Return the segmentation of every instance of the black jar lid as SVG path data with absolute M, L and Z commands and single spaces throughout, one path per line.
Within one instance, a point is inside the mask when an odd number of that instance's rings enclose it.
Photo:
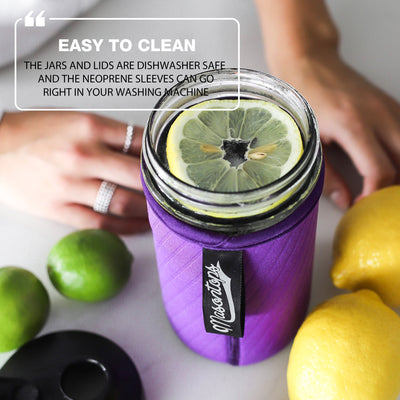
M 25 344 L 10 358 L 0 371 L 0 399 L 9 400 L 142 400 L 142 384 L 137 370 L 133 362 L 123 350 L 113 342 L 102 336 L 90 332 L 73 330 L 71 331 L 61 331 L 44 335 Z

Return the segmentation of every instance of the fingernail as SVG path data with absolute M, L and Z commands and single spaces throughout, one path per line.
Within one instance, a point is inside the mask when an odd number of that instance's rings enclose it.
M 340 208 L 344 210 L 348 208 L 349 206 L 350 205 L 348 200 L 340 191 L 336 190 L 331 193 L 330 196 L 331 201 L 335 204 Z

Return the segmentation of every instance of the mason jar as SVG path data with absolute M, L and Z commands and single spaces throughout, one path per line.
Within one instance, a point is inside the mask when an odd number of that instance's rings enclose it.
M 250 70 L 222 69 L 199 74 L 197 79 L 179 84 L 160 99 L 148 120 L 143 140 L 141 164 L 142 179 L 154 241 L 163 301 L 167 315 L 176 333 L 186 345 L 199 354 L 211 359 L 236 365 L 244 365 L 260 361 L 276 353 L 293 338 L 306 313 L 310 295 L 318 206 L 323 184 L 323 161 L 316 119 L 307 101 L 293 88 L 286 83 L 268 74 Z M 272 102 L 290 114 L 299 128 L 303 143 L 303 153 L 295 165 L 283 176 L 269 184 L 255 189 L 232 193 L 210 191 L 185 183 L 170 173 L 165 154 L 165 142 L 169 127 L 183 109 L 211 99 L 239 99 L 262 100 Z M 182 92 L 189 95 L 173 95 Z

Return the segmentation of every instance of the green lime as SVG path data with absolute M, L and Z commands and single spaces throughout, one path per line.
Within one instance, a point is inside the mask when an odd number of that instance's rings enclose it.
M 172 124 L 168 133 L 166 147 L 166 155 L 169 168 L 173 175 L 185 182 L 203 189 L 220 192 L 239 192 L 262 187 L 276 180 L 288 172 L 298 161 L 303 151 L 302 138 L 297 124 L 287 112 L 273 103 L 259 100 L 241 100 L 238 109 L 225 111 L 217 109 L 233 109 L 237 104 L 237 100 L 210 100 L 198 104 L 182 112 Z
M 123 288 L 129 279 L 133 257 L 122 240 L 116 235 L 108 231 L 97 229 L 89 229 L 75 232 L 64 237 L 52 248 L 48 257 L 47 266 L 49 276 L 51 281 L 57 290 L 66 297 L 81 301 L 92 302 L 101 301 L 113 297 Z
M 18 348 L 26 342 L 34 338 L 44 325 L 47 319 L 50 308 L 50 302 L 48 294 L 45 288 L 39 279 L 32 273 L 25 269 L 17 267 L 8 266 L 0 268 L 0 352 L 6 352 Z

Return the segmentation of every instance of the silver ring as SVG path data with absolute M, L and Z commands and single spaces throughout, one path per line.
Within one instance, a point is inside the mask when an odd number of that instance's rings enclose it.
M 128 124 L 126 130 L 126 134 L 124 146 L 123 145 L 122 153 L 127 153 L 129 150 L 131 146 L 133 138 L 134 130 L 134 126 L 130 124 Z
M 100 186 L 97 194 L 93 208 L 94 211 L 104 214 L 107 214 L 117 185 L 106 181 L 103 181 Z

